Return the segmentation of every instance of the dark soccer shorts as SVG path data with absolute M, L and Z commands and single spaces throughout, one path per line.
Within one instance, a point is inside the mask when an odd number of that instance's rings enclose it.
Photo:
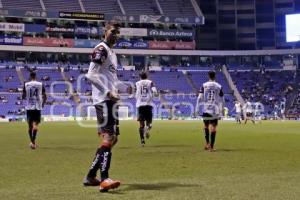
M 152 106 L 146 105 L 148 106 L 142 106 L 138 107 L 138 121 L 146 121 L 148 123 L 152 123 L 153 114 L 152 112 L 152 108 L 153 110 Z
M 205 125 L 209 125 L 209 124 L 217 126 L 215 125 L 218 125 L 218 118 L 211 115 L 212 114 L 207 113 L 203 113 L 203 121 Z
M 118 124 L 119 126 L 118 113 L 118 106 L 116 102 L 109 100 L 107 100 L 102 103 L 97 105 L 95 105 L 96 113 L 97 117 L 98 133 L 106 133 L 112 135 L 119 135 L 119 131 Z
M 41 110 L 27 110 L 26 112 L 27 118 L 27 122 L 30 123 L 34 122 L 36 123 L 40 123 L 41 119 Z
M 246 115 L 246 117 L 253 117 L 253 113 L 249 112 L 247 112 Z

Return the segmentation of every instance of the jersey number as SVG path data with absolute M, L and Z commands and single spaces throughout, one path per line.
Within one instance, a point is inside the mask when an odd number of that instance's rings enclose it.
M 29 96 L 32 97 L 37 97 L 38 95 L 38 89 L 36 88 L 30 88 L 30 89 L 29 93 L 30 92 Z
M 207 100 L 211 102 L 215 101 L 215 91 L 213 90 L 209 90 L 208 93 Z
M 141 95 L 147 95 L 148 91 L 147 85 L 146 87 L 145 85 L 141 87 Z

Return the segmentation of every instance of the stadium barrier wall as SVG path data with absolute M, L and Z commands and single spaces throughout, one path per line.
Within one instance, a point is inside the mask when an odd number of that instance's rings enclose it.
M 138 49 L 114 49 L 117 54 L 140 55 L 176 55 L 180 56 L 184 55 L 193 56 L 240 56 L 263 55 L 283 55 L 296 54 L 300 54 L 300 49 L 289 49 L 267 50 L 259 50 L 237 51 L 224 51 L 202 50 L 160 50 Z M 13 51 L 22 52 L 26 51 L 39 52 L 44 52 L 67 53 L 77 53 L 88 54 L 92 52 L 92 48 L 84 48 L 56 47 L 52 47 L 30 46 L 4 45 L 0 45 L 0 49 L 3 51 Z

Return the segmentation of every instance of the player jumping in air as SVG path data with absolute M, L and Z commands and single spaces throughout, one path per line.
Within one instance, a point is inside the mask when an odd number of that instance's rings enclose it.
M 35 149 L 37 148 L 36 139 L 38 131 L 38 126 L 41 120 L 41 111 L 47 98 L 46 96 L 45 89 L 42 83 L 36 80 L 36 73 L 31 71 L 30 76 L 30 81 L 25 83 L 23 89 L 22 99 L 27 101 L 26 106 L 26 108 L 25 106 L 26 111 L 28 127 L 28 132 L 30 140 L 30 147 L 31 149 Z
M 156 88 L 151 80 L 148 80 L 148 76 L 146 72 L 142 72 L 140 75 L 140 81 L 136 82 L 136 95 L 135 93 L 136 101 L 136 106 L 138 110 L 138 120 L 140 123 L 139 131 L 141 143 L 142 146 L 146 145 L 145 144 L 145 137 L 148 139 L 150 136 L 150 130 L 152 127 L 152 121 L 153 113 L 152 115 L 153 103 L 153 98 L 154 96 L 158 96 L 158 93 Z
M 219 117 L 222 115 L 224 103 L 224 94 L 221 85 L 215 81 L 215 79 L 216 75 L 214 71 L 210 71 L 208 74 L 209 80 L 202 85 L 197 101 L 196 109 L 198 109 L 201 105 L 203 108 L 203 114 L 204 130 L 206 143 L 205 148 L 205 150 L 214 151 L 215 151 L 214 146 L 216 137 L 218 121 Z

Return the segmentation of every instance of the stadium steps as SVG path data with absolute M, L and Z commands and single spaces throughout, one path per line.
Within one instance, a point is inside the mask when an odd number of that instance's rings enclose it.
M 204 16 L 202 11 L 199 6 L 196 0 L 191 0 L 191 4 L 192 4 L 195 11 L 198 16 Z
M 17 75 L 21 83 L 25 83 L 25 79 L 20 67 L 16 67 L 16 69 Z
M 72 83 L 70 83 L 69 79 L 66 75 L 64 71 L 64 68 L 61 68 L 61 75 L 63 79 L 66 83 L 69 83 L 71 88 L 69 88 L 69 91 L 71 95 L 71 99 L 77 104 L 81 103 L 80 102 L 80 98 L 78 94 L 76 93 L 74 93 L 74 89 Z
M 86 12 L 82 1 L 80 0 L 78 0 L 78 2 L 80 6 L 82 12 Z
M 300 88 L 298 82 L 299 84 L 300 79 L 300 75 L 298 72 L 297 75 L 294 79 L 293 90 L 293 91 L 288 97 L 286 103 L 286 107 L 285 111 L 288 112 L 288 111 L 296 106 L 297 103 L 298 105 L 299 99 L 299 94 L 298 92 Z
M 226 66 L 222 66 L 222 73 L 223 73 L 228 84 L 230 88 L 233 92 L 234 97 L 240 102 L 243 106 L 245 102 L 238 89 L 237 90 L 237 86 L 234 83 L 230 74 L 228 71 Z
M 185 73 L 184 71 L 183 73 L 186 78 L 188 83 L 191 87 L 194 92 L 194 93 L 198 94 L 199 91 L 196 85 L 191 78 L 189 73 L 187 72 Z

